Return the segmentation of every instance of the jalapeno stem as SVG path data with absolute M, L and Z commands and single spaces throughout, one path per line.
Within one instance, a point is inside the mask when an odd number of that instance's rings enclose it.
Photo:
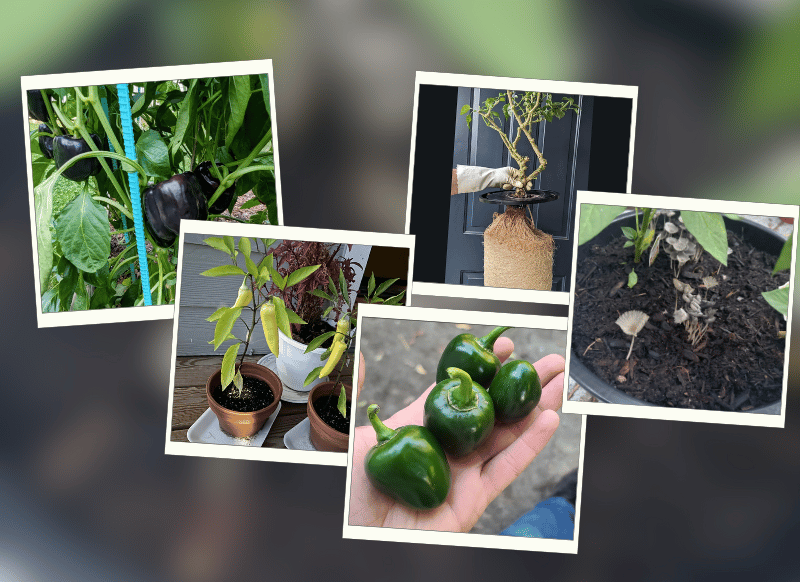
M 512 326 L 500 326 L 502 327 L 497 327 L 488 334 L 478 339 L 478 341 L 483 347 L 487 349 L 492 350 L 495 342 L 501 334 L 508 330 L 512 328 Z
M 387 441 L 391 438 L 395 431 L 389 428 L 377 417 L 377 413 L 381 408 L 376 404 L 372 404 L 368 407 L 367 414 L 368 412 L 368 417 L 376 433 L 376 436 L 379 443 Z
M 460 368 L 450 367 L 446 371 L 450 378 L 460 382 L 459 386 L 451 390 L 450 395 L 452 403 L 459 409 L 465 410 L 474 407 L 476 399 L 472 386 L 473 382 L 469 374 Z

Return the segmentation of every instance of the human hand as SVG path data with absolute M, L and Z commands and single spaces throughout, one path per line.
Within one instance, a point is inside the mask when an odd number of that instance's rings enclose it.
M 469 531 L 492 501 L 528 466 L 549 441 L 559 424 L 558 410 L 562 403 L 565 361 L 563 357 L 554 354 L 545 357 L 534 364 L 543 387 L 540 402 L 529 416 L 511 425 L 497 424 L 487 442 L 469 455 L 460 459 L 448 458 L 451 471 L 451 487 L 445 503 L 432 510 L 420 510 L 408 507 L 380 492 L 371 485 L 365 472 L 364 461 L 366 454 L 377 441 L 374 429 L 368 425 L 355 428 L 350 499 L 349 524 L 355 525 L 462 532 Z M 384 421 L 387 427 L 394 429 L 410 424 L 423 425 L 424 404 L 432 385 L 410 405 Z M 495 341 L 494 351 L 501 361 L 505 361 L 513 351 L 513 342 L 504 336 Z M 360 354 L 359 392 L 363 381 L 364 359 Z

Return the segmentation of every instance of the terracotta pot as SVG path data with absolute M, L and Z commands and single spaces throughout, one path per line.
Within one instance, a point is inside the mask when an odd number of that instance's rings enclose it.
M 297 391 L 307 392 L 328 378 L 317 379 L 307 386 L 302 385 L 309 373 L 323 363 L 319 356 L 325 352 L 326 348 L 317 348 L 308 354 L 304 353 L 308 346 L 287 336 L 278 329 L 279 345 L 279 353 L 276 359 L 276 368 L 281 381 L 287 386 Z
M 606 382 L 597 376 L 582 363 L 578 355 L 572 350 L 570 358 L 570 367 L 569 374 L 578 384 L 589 392 L 601 402 L 645 406 L 659 406 L 652 403 L 632 397 Z M 785 239 L 773 231 L 757 223 L 745 219 L 735 220 L 724 217 L 726 228 L 740 234 L 758 249 L 763 250 L 775 255 L 779 255 Z M 608 242 L 620 232 L 620 226 L 628 226 L 635 227 L 635 219 L 633 211 L 627 211 L 622 214 L 597 236 L 591 240 L 592 244 Z M 770 414 L 780 415 L 782 401 L 778 401 L 746 411 L 747 413 Z
M 307 413 L 310 423 L 310 439 L 313 445 L 318 451 L 339 452 L 347 452 L 349 444 L 349 435 L 338 431 L 326 424 L 318 415 L 313 405 L 314 401 L 334 393 L 338 396 L 338 384 L 333 382 L 324 382 L 314 387 L 310 392 L 307 407 Z M 348 400 L 348 407 L 352 401 L 352 385 L 344 384 Z
M 212 396 L 211 390 L 218 390 L 221 383 L 221 370 L 217 370 L 208 380 L 206 384 L 206 395 L 209 406 L 217 417 L 222 430 L 233 437 L 242 438 L 251 436 L 257 433 L 277 408 L 282 394 L 282 384 L 277 375 L 266 367 L 253 363 L 245 362 L 241 366 L 242 375 L 262 380 L 268 384 L 275 398 L 271 404 L 259 410 L 250 412 L 239 412 L 230 410 L 221 406 Z

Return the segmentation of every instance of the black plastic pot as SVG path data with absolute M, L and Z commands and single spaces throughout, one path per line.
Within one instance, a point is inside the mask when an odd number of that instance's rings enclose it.
M 598 377 L 584 365 L 573 350 L 570 357 L 570 368 L 569 373 L 575 382 L 585 389 L 601 402 L 630 405 L 659 406 L 654 404 L 632 397 L 614 387 Z M 786 239 L 773 231 L 757 223 L 745 219 L 735 220 L 723 216 L 727 229 L 734 232 L 757 248 L 778 256 Z M 599 234 L 586 244 L 608 243 L 620 234 L 620 227 L 625 226 L 635 227 L 635 218 L 633 210 L 624 212 Z M 750 413 L 779 415 L 781 410 L 781 399 L 776 402 L 746 411 Z

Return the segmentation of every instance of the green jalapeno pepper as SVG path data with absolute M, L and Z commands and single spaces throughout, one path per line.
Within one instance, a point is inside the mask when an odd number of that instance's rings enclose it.
M 502 367 L 493 380 L 488 390 L 494 404 L 497 422 L 506 423 L 515 422 L 527 416 L 537 405 L 541 397 L 542 388 L 538 374 L 533 365 L 526 361 L 519 360 L 507 363 Z
M 376 432 L 378 443 L 369 450 L 365 458 L 365 469 L 370 482 L 380 491 L 396 500 L 418 509 L 432 509 L 442 504 L 448 495 L 450 484 L 450 468 L 443 449 L 431 432 L 423 426 L 409 425 L 393 430 L 385 426 L 376 415 L 380 408 L 373 404 L 368 407 L 368 417 Z
M 446 452 L 456 458 L 466 456 L 478 448 L 489 436 L 494 425 L 495 417 L 494 405 L 487 391 L 477 383 L 463 370 L 452 367 L 445 370 L 450 378 L 438 383 L 429 394 L 424 405 L 424 424 L 435 436 Z
M 468 333 L 458 335 L 452 339 L 442 352 L 437 369 L 436 381 L 440 382 L 448 378 L 447 368 L 456 367 L 468 373 L 473 380 L 485 388 L 488 388 L 493 378 L 500 368 L 499 360 L 493 351 L 494 344 L 499 336 L 512 327 L 496 327 L 492 332 L 480 338 Z

